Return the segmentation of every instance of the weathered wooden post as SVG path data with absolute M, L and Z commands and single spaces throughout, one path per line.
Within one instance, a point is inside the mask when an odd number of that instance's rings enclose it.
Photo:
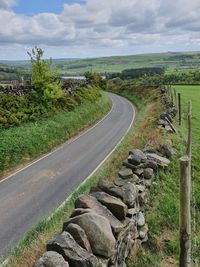
M 189 159 L 188 155 L 187 155 L 180 158 L 180 250 L 179 263 L 179 267 L 190 267 L 191 265 L 191 215 L 190 211 L 191 191 L 191 181 L 189 175 L 189 163 L 190 159 Z
M 179 125 L 181 125 L 181 95 L 182 94 L 178 93 L 178 107 L 179 121 Z
M 190 100 L 188 103 L 188 138 L 187 147 L 187 151 L 186 151 L 188 156 L 189 156 L 191 162 L 192 152 L 192 104 Z
M 174 93 L 174 95 L 175 103 L 174 103 L 176 108 L 178 108 L 177 97 L 176 89 L 174 88 L 173 87 Z
M 174 103 L 173 94 L 171 85 L 170 87 L 170 91 L 171 101 L 173 105 Z

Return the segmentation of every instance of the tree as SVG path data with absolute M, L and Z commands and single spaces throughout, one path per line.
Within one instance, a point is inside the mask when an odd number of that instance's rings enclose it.
M 91 72 L 89 71 L 85 73 L 85 77 L 87 82 L 93 86 L 99 87 L 103 89 L 106 89 L 106 81 L 107 80 L 103 79 L 101 75 L 95 72 Z
M 47 104 L 52 102 L 56 100 L 62 96 L 61 86 L 60 82 L 56 80 L 58 74 L 57 69 L 55 69 L 52 65 L 52 60 L 44 60 L 42 59 L 44 52 L 41 48 L 36 47 L 34 48 L 33 48 L 31 52 L 27 52 L 31 59 L 32 67 L 32 72 L 31 83 L 33 87 L 32 96 L 38 101 L 39 101 L 43 102 Z

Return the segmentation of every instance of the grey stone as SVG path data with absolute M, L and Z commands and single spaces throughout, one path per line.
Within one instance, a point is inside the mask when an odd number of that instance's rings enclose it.
M 91 254 L 76 243 L 76 242 L 71 235 L 67 232 L 61 232 L 63 233 L 59 234 L 52 239 L 47 243 L 47 250 L 50 251 L 55 251 L 62 255 L 65 260 L 68 261 L 70 266 L 79 267 L 79 266 L 88 267 L 96 267 L 98 262 L 96 257 L 92 254 Z
M 128 168 L 124 168 L 122 169 L 118 172 L 118 176 L 123 179 L 127 179 L 132 178 L 133 174 L 133 173 L 132 169 Z
M 142 212 L 139 212 L 136 217 L 136 220 L 137 226 L 141 227 L 145 225 L 145 220 L 144 216 Z
M 146 224 L 143 226 L 138 230 L 139 236 L 141 239 L 144 239 L 147 234 L 148 230 L 148 225 Z
M 153 179 L 154 177 L 154 173 L 153 169 L 149 168 L 148 168 L 144 169 L 144 170 L 143 174 L 145 179 Z
M 146 155 L 144 154 L 146 153 L 142 153 L 144 152 L 138 149 L 134 149 L 130 151 L 129 150 L 129 155 L 136 155 L 139 159 L 140 157 L 140 162 L 142 162 L 142 163 L 146 161 L 147 159 Z
M 128 213 L 126 214 L 130 217 L 131 217 L 136 214 L 139 213 L 140 209 L 139 211 L 139 208 L 130 208 L 129 210 L 128 208 Z
M 141 192 L 145 191 L 146 187 L 145 189 L 145 186 L 141 185 L 136 185 L 138 192 L 139 193 L 143 193 Z
M 159 170 L 158 169 L 158 165 L 155 161 L 151 160 L 147 160 L 145 164 L 145 168 L 151 168 L 155 171 Z
M 147 153 L 147 158 L 150 160 L 152 160 L 156 162 L 159 166 L 164 167 L 168 166 L 170 162 L 170 160 L 166 158 L 160 156 L 154 153 Z
M 140 156 L 139 156 L 135 154 L 130 154 L 128 157 L 128 163 L 132 164 L 133 165 L 139 165 L 141 163 L 141 159 Z
M 130 208 L 134 206 L 136 199 L 138 195 L 138 190 L 136 186 L 137 185 L 135 185 L 131 183 L 128 183 L 123 186 L 122 187 L 122 188 L 124 192 L 124 196 L 123 200 L 126 205 Z
M 118 177 L 114 180 L 114 184 L 121 187 L 122 186 L 124 185 L 128 182 L 135 184 L 139 183 L 139 177 L 135 174 L 133 174 L 133 178 L 125 179 L 123 179 Z
M 172 156 L 177 155 L 177 153 L 178 153 L 176 149 L 171 147 L 164 144 L 161 144 L 159 148 L 159 150 L 163 156 L 165 156 L 169 158 L 174 157 Z
M 99 188 L 103 191 L 111 195 L 119 198 L 123 201 L 124 196 L 124 192 L 121 187 L 117 186 L 111 182 L 107 181 L 100 181 L 98 184 Z
M 124 220 L 126 216 L 128 210 L 127 205 L 124 204 L 121 199 L 115 197 L 108 194 L 104 192 L 97 192 L 90 194 L 93 196 L 103 205 L 107 207 L 114 215 L 114 216 L 120 220 Z
M 142 168 L 138 168 L 140 169 L 137 169 L 133 171 L 135 175 L 136 174 L 137 176 L 141 176 L 143 173 L 144 169 Z
M 72 224 L 67 225 L 66 229 L 64 230 L 68 232 L 69 232 L 74 239 L 81 247 L 85 249 L 90 253 L 92 253 L 92 250 L 88 239 L 85 232 L 79 225 L 71 223 Z
M 124 160 L 123 162 L 123 166 L 124 166 L 133 170 L 133 172 L 138 169 L 143 168 L 144 164 L 140 163 L 142 164 L 137 165 L 131 164 L 128 160 Z
M 43 254 L 43 255 L 34 265 L 34 267 L 69 267 L 69 266 L 68 262 L 64 260 L 63 256 L 54 251 L 48 251 Z
M 100 215 L 103 216 L 108 219 L 112 228 L 115 234 L 121 231 L 123 227 L 123 225 L 113 214 L 94 197 L 90 195 L 83 195 L 76 199 L 75 203 L 75 207 L 78 208 L 89 208 L 91 209 Z
M 86 213 L 70 219 L 64 222 L 63 227 L 64 231 L 69 223 L 74 223 L 80 225 L 84 230 L 87 236 L 91 246 L 93 253 L 104 257 L 109 258 L 114 254 L 116 241 L 113 235 L 109 221 L 104 217 L 100 215 L 93 212 L 89 212 L 91 213 Z

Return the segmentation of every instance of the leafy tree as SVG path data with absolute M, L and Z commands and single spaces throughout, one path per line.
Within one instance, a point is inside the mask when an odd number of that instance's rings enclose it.
M 47 104 L 52 102 L 55 100 L 59 99 L 62 95 L 61 86 L 60 82 L 56 80 L 58 73 L 57 69 L 53 68 L 52 64 L 52 60 L 44 60 L 42 59 L 44 52 L 41 48 L 36 47 L 34 48 L 33 48 L 31 52 L 27 52 L 31 59 L 32 67 L 32 76 L 31 81 L 33 88 L 32 95 L 37 101 L 41 101 Z
M 93 86 L 99 87 L 103 89 L 106 89 L 106 80 L 102 78 L 103 77 L 99 74 L 95 72 L 91 72 L 89 71 L 85 73 L 85 77 L 89 84 L 91 84 Z

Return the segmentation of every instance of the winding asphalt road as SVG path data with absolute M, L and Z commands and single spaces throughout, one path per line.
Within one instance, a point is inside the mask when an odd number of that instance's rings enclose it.
M 88 130 L 75 139 L 68 142 L 56 150 L 18 172 L 0 182 L 0 255 L 4 257 L 6 256 L 10 248 L 14 246 L 31 227 L 40 219 L 48 215 L 62 203 L 79 184 L 85 180 L 114 149 L 124 135 L 134 119 L 135 113 L 133 106 L 125 99 L 119 96 L 113 94 L 109 94 L 113 103 L 112 109 L 107 116 L 93 127 Z

